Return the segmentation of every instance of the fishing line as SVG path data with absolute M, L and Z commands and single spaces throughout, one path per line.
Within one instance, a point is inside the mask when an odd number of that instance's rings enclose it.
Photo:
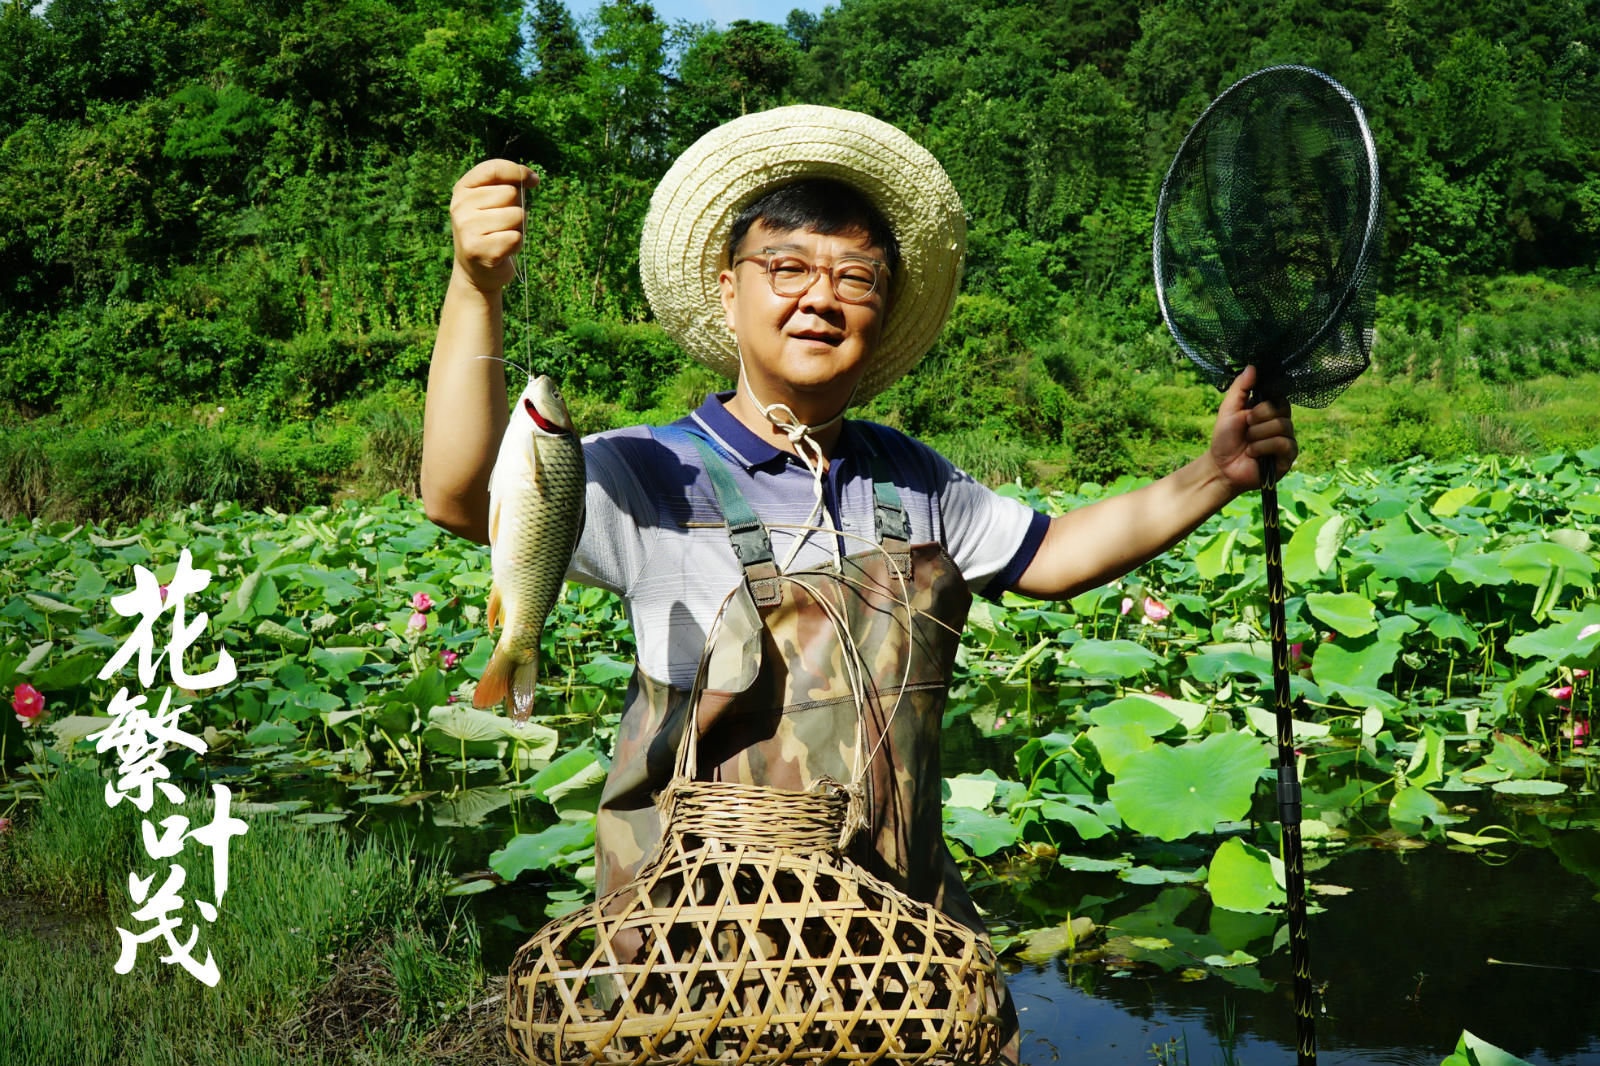
M 530 380 L 535 376 L 524 366 L 501 356 L 485 355 L 480 355 L 473 358 L 499 361 L 522 371 L 527 374 Z
M 513 272 L 514 278 L 519 284 L 522 300 L 522 318 L 521 322 L 524 362 L 530 367 L 533 363 L 531 344 L 531 298 L 529 274 L 520 252 L 512 255 Z M 526 182 L 519 183 L 519 206 L 523 213 L 522 230 L 524 247 L 526 246 L 528 229 L 528 216 L 526 204 Z M 526 371 L 531 381 L 533 376 L 531 371 Z

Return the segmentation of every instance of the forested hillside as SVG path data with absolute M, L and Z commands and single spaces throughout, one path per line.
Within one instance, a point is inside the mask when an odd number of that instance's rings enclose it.
M 652 185 L 684 145 L 741 111 L 800 101 L 862 109 L 908 129 L 945 163 L 972 218 L 967 286 L 951 327 L 924 370 L 875 401 L 870 412 L 1007 470 L 1008 457 L 1050 449 L 1077 476 L 1113 474 L 1133 461 L 1123 430 L 1152 436 L 1150 384 L 1185 379 L 1157 317 L 1148 271 L 1149 228 L 1161 175 L 1183 133 L 1214 93 L 1263 64 L 1305 62 L 1338 77 L 1365 103 L 1379 144 L 1387 203 L 1378 373 L 1454 386 L 1600 368 L 1600 0 L 1515 4 L 1494 0 L 1372 0 L 1115 3 L 1104 0 L 847 0 L 820 16 L 791 12 L 785 26 L 740 22 L 724 30 L 661 21 L 647 3 L 614 2 L 581 27 L 559 1 L 327 0 L 55 0 L 37 7 L 15 0 L 0 14 L 0 418 L 15 429 L 0 455 L 8 511 L 36 506 L 14 469 L 54 464 L 57 479 L 155 417 L 200 404 L 289 447 L 282 491 L 292 498 L 360 459 L 361 441 L 385 415 L 371 407 L 374 389 L 422 382 L 451 253 L 445 207 L 454 177 L 491 154 L 527 161 L 545 176 L 531 200 L 531 345 L 535 362 L 577 393 L 588 426 L 681 408 L 705 384 L 649 321 L 636 276 L 637 237 Z M 51 434 L 19 432 L 42 418 L 106 433 L 68 456 Z M 360 433 L 320 423 L 366 397 Z M 512 292 L 511 343 L 522 345 L 521 292 Z M 1212 401 L 1202 390 L 1178 413 L 1201 418 Z M 415 407 L 414 394 L 390 388 L 388 406 Z M 1134 465 L 1159 466 L 1159 447 Z

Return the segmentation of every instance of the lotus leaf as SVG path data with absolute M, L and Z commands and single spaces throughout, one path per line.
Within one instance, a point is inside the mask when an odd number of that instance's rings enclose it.
M 1247 724 L 1254 730 L 1270 740 L 1277 737 L 1277 719 L 1275 713 L 1259 706 L 1247 705 L 1244 709 Z M 1291 719 L 1291 734 L 1297 743 L 1325 737 L 1330 734 L 1330 728 L 1327 724 Z
M 1151 738 L 1150 731 L 1134 722 L 1117 725 L 1096 725 L 1087 730 L 1085 734 L 1094 746 L 1105 769 L 1115 776 L 1129 757 L 1152 747 L 1155 743 Z
M 1375 605 L 1365 597 L 1355 593 L 1323 593 L 1313 592 L 1306 596 L 1305 603 L 1315 617 L 1343 636 L 1360 637 L 1376 630 Z
M 1110 860 L 1078 855 L 1063 855 L 1058 860 L 1059 865 L 1071 871 L 1089 873 L 1103 873 L 1116 872 L 1131 866 L 1131 860 L 1125 858 Z
M 1246 644 L 1242 643 L 1209 646 L 1188 659 L 1189 674 L 1202 683 L 1213 684 L 1225 678 L 1242 675 L 1253 677 L 1263 684 L 1271 682 L 1270 645 L 1264 642 Z
M 263 722 L 251 729 L 245 736 L 246 741 L 255 746 L 292 743 L 301 737 L 300 730 L 291 724 L 283 722 Z
M 1118 872 L 1118 879 L 1131 884 L 1147 885 L 1160 884 L 1186 884 L 1198 882 L 1205 879 L 1206 871 L 1204 867 L 1193 870 L 1181 870 L 1163 869 L 1148 865 L 1135 865 Z
M 506 738 L 500 715 L 474 708 L 449 705 L 432 708 L 427 714 L 426 725 L 421 735 L 422 742 L 435 751 L 449 755 L 465 754 L 476 757 L 497 755 Z
M 1313 677 L 1320 684 L 1373 688 L 1392 670 L 1401 651 L 1399 640 L 1384 639 L 1380 636 L 1369 636 L 1348 645 L 1343 642 L 1325 643 L 1317 649 L 1312 662 Z
M 1514 778 L 1532 778 L 1544 773 L 1549 767 L 1549 763 L 1520 738 L 1497 730 L 1494 734 L 1494 747 L 1485 761 L 1488 765 L 1508 770 Z
M 95 677 L 105 664 L 104 659 L 97 654 L 81 653 L 66 657 L 54 665 L 33 674 L 29 680 L 39 689 L 46 692 L 74 688 Z
M 553 805 L 567 794 L 589 788 L 604 781 L 609 767 L 595 748 L 585 746 L 569 751 L 553 761 L 530 780 L 529 784 L 535 794 Z
M 946 835 L 962 842 L 978 857 L 990 855 L 1001 848 L 1016 843 L 1019 838 L 1017 827 L 1010 819 L 962 807 L 946 807 L 944 811 L 944 830 Z
M 332 679 L 341 681 L 347 678 L 351 672 L 363 663 L 369 653 L 367 649 L 358 647 L 348 648 L 332 648 L 321 647 L 312 649 L 309 655 L 310 660 L 322 668 Z
M 1443 780 L 1445 773 L 1444 737 L 1442 733 L 1431 727 L 1425 727 L 1422 739 L 1418 742 L 1406 770 L 1408 784 L 1417 787 L 1424 787 Z
M 944 803 L 948 806 L 964 807 L 977 810 L 986 810 L 995 799 L 997 778 L 964 774 L 954 778 L 944 779 Z
M 1247 814 L 1257 779 L 1269 761 L 1268 748 L 1256 739 L 1240 732 L 1215 733 L 1202 741 L 1178 747 L 1162 745 L 1129 756 L 1107 791 L 1124 823 L 1134 831 L 1173 841 L 1197 832 L 1210 832 L 1218 822 L 1236 820 Z
M 1079 916 L 1055 926 L 1044 929 L 1035 930 L 1028 934 L 1025 944 L 1018 954 L 1024 962 L 1043 963 L 1064 952 L 1072 952 L 1094 932 L 1095 924 L 1089 917 Z
M 1072 644 L 1067 653 L 1068 663 L 1091 675 L 1127 678 L 1137 676 L 1162 664 L 1162 658 L 1147 648 L 1132 641 L 1121 639 L 1105 641 L 1086 639 Z
M 1514 779 L 1495 782 L 1491 786 L 1494 791 L 1504 794 L 1525 795 L 1539 795 L 1543 796 L 1554 795 L 1567 791 L 1568 786 L 1562 782 L 1538 779 L 1528 780 L 1518 780 Z
M 1444 804 L 1436 797 L 1421 787 L 1409 786 L 1398 790 L 1388 806 L 1391 825 L 1410 834 L 1420 831 L 1426 819 L 1435 819 L 1445 813 Z
M 1349 535 L 1351 523 L 1343 514 L 1322 514 L 1303 522 L 1283 550 L 1283 566 L 1286 579 L 1296 585 L 1314 581 L 1329 571 Z
M 47 615 L 67 615 L 83 613 L 81 609 L 72 605 L 53 593 L 28 592 L 24 594 L 25 599 Z
M 1201 577 L 1206 580 L 1214 580 L 1227 570 L 1233 547 L 1239 535 L 1239 530 L 1235 528 L 1217 534 L 1206 547 L 1199 551 L 1195 557 L 1195 566 Z
M 1039 811 L 1042 817 L 1050 822 L 1063 823 L 1071 827 L 1083 841 L 1088 841 L 1105 836 L 1112 831 L 1112 827 L 1094 813 L 1068 803 L 1047 799 L 1040 802 Z
M 1150 737 L 1159 736 L 1177 727 L 1180 723 L 1178 716 L 1149 697 L 1133 696 L 1112 701 L 1091 711 L 1089 717 L 1096 725 L 1106 727 L 1134 726 Z
M 1219 846 L 1209 865 L 1207 886 L 1216 905 L 1230 910 L 1259 913 L 1286 902 L 1281 861 L 1237 838 L 1231 838 Z
M 1575 582 L 1586 588 L 1593 586 L 1589 579 L 1595 572 L 1595 563 L 1589 556 L 1566 545 L 1552 541 L 1543 541 L 1522 544 L 1506 550 L 1500 561 L 1517 581 L 1527 584 L 1539 585 L 1545 582 L 1550 571 L 1560 569 L 1571 581 L 1575 574 L 1583 580 Z
M 488 861 L 489 867 L 504 880 L 511 881 L 528 869 L 547 870 L 554 866 L 574 866 L 587 860 L 594 837 L 594 823 L 583 824 L 558 823 L 536 833 L 518 833 L 502 848 L 492 853 Z
M 1591 606 L 1575 618 L 1553 624 L 1536 631 L 1522 633 L 1506 642 L 1506 650 L 1521 658 L 1534 658 L 1548 660 L 1551 664 L 1574 665 L 1589 660 L 1600 646 L 1600 628 L 1585 637 L 1579 636 L 1587 627 L 1600 623 L 1600 609 Z
M 1503 565 L 1501 552 L 1459 556 L 1452 560 L 1446 572 L 1462 583 L 1480 586 L 1498 586 L 1506 584 L 1513 580 L 1513 574 Z
M 1437 537 L 1425 532 L 1393 536 L 1373 536 L 1372 545 L 1375 550 L 1362 553 L 1360 557 L 1371 563 L 1377 576 L 1388 578 L 1405 578 L 1420 584 L 1430 584 L 1452 561 L 1452 554 L 1448 545 Z
M 1469 483 L 1452 487 L 1441 494 L 1430 507 L 1430 512 L 1437 516 L 1446 517 L 1454 515 L 1465 507 L 1474 506 L 1487 497 L 1487 492 Z
M 1532 1066 L 1528 1062 L 1476 1036 L 1464 1029 L 1452 1054 L 1442 1060 L 1440 1066 Z

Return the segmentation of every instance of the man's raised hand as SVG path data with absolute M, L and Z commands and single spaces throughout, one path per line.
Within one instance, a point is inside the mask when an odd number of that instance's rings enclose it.
M 1260 487 L 1259 461 L 1270 456 L 1274 460 L 1277 477 L 1285 474 L 1298 456 L 1298 450 L 1289 405 L 1263 401 L 1252 407 L 1246 406 L 1248 394 L 1256 379 L 1256 369 L 1252 365 L 1238 375 L 1223 398 L 1214 427 L 1210 455 L 1219 473 L 1232 487 L 1235 493 Z
M 503 159 L 491 159 L 474 166 L 453 187 L 450 207 L 456 270 L 474 287 L 486 293 L 498 292 L 511 282 L 514 272 L 513 256 L 522 246 L 525 221 L 520 189 L 537 184 L 538 178 L 528 167 Z

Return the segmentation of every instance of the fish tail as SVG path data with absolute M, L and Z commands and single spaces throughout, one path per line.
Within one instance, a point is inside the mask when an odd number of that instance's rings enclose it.
M 518 663 L 502 644 L 497 644 L 492 653 L 474 693 L 473 706 L 480 709 L 487 709 L 506 701 Z
M 487 614 L 486 623 L 488 631 L 492 635 L 497 622 L 502 612 L 502 599 L 498 587 L 491 584 L 487 605 Z
M 526 721 L 531 714 L 539 673 L 538 658 L 526 663 L 519 662 L 508 652 L 497 644 L 474 693 L 473 706 L 483 710 L 501 703 L 516 722 Z
M 513 721 L 520 723 L 527 721 L 533 708 L 539 673 L 539 663 L 536 656 L 531 662 L 517 665 L 511 681 L 511 691 L 506 700 L 506 705 Z

